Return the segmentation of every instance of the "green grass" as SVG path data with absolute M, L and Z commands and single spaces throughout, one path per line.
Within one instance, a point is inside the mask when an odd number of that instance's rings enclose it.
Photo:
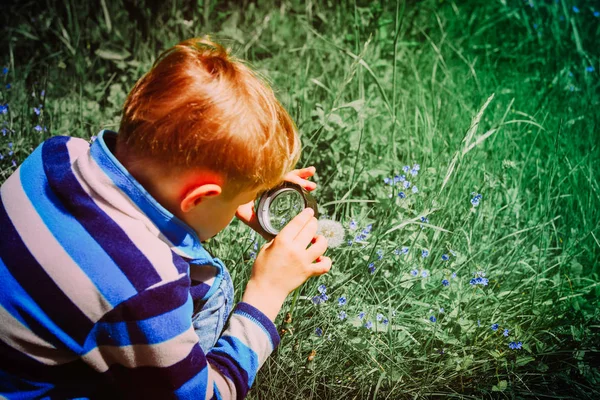
M 260 370 L 249 399 L 328 399 L 352 398 L 387 399 L 428 397 L 483 398 L 595 398 L 599 397 L 600 295 L 600 137 L 597 109 L 600 103 L 599 56 L 600 29 L 591 2 L 505 1 L 342 2 L 327 6 L 313 1 L 202 3 L 197 6 L 179 2 L 152 10 L 152 1 L 127 12 L 119 3 L 100 0 L 107 12 L 100 12 L 85 2 L 48 0 L 49 7 L 40 9 L 27 2 L 14 3 L 4 15 L 3 63 L 9 70 L 1 96 L 10 108 L 3 117 L 9 134 L 0 137 L 2 181 L 7 178 L 34 147 L 50 135 L 71 135 L 88 138 L 104 128 L 117 129 L 120 107 L 128 90 L 149 66 L 158 52 L 186 38 L 210 32 L 267 76 L 300 128 L 304 150 L 299 166 L 316 165 L 320 212 L 345 224 L 356 221 L 359 229 L 347 233 L 351 241 L 369 224 L 373 226 L 365 240 L 327 251 L 334 262 L 330 273 L 301 286 L 290 324 L 281 317 L 291 309 L 292 296 L 283 308 L 277 325 L 287 330 L 278 349 Z M 252 265 L 253 237 L 246 227 L 236 221 L 209 243 L 208 249 L 226 262 L 236 283 L 236 295 L 239 300 Z M 409 179 L 420 191 L 398 198 L 399 188 L 384 184 L 384 178 L 402 174 L 403 165 L 421 165 L 418 175 Z M 485 271 L 489 284 L 483 287 L 468 283 L 476 271 Z M 311 300 L 325 283 L 329 300 L 317 306 Z M 473 192 L 483 195 L 477 208 L 470 203 Z M 426 278 L 409 274 L 412 269 L 429 271 Z M 508 349 L 510 341 L 522 341 L 522 350 Z M 406 256 L 393 253 L 404 245 L 411 249 Z M 390 321 L 388 326 L 376 321 L 378 312 Z M 345 307 L 336 304 L 340 295 L 348 298 Z M 342 322 L 337 315 L 342 309 L 349 317 Z M 32 109 L 43 103 L 39 117 Z M 33 130 L 38 124 L 49 131 Z M 366 312 L 363 322 L 356 315 Z

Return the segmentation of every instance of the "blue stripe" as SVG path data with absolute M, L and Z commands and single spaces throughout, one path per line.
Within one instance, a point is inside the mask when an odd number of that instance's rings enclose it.
M 125 168 L 114 156 L 108 148 L 106 142 L 115 141 L 116 133 L 108 130 L 103 130 L 92 144 L 90 150 L 92 157 L 100 167 L 119 189 L 126 195 L 139 207 L 142 212 L 148 216 L 161 232 L 172 244 L 191 258 L 212 263 L 212 257 L 202 246 L 196 234 L 190 227 L 167 210 L 154 199 L 143 187 L 140 183 L 133 178 Z
M 174 392 L 177 399 L 191 399 L 189 400 L 198 399 L 204 399 L 207 390 L 208 378 L 208 367 L 205 367 L 193 377 Z
M 259 359 L 257 353 L 234 336 L 222 335 L 210 352 L 211 355 L 224 355 L 233 360 L 247 373 L 248 379 L 246 383 L 248 387 L 251 387 L 259 367 Z M 210 356 L 209 359 L 213 360 Z
M 222 397 L 218 388 L 215 382 L 213 385 L 213 399 L 218 400 L 222 400 Z
M 32 255 L 20 237 L 7 214 L 4 204 L 0 201 L 0 224 L 3 230 L 3 239 L 0 243 L 0 253 L 6 269 L 20 285 L 31 297 L 34 302 L 39 305 L 48 317 L 78 342 L 82 344 L 94 324 L 56 284 L 43 268 Z
M 161 281 L 161 277 L 152 264 L 115 221 L 99 208 L 91 197 L 84 191 L 72 170 L 67 147 L 68 137 L 55 137 L 43 143 L 42 150 L 42 159 L 49 186 L 56 194 L 70 214 L 78 221 L 115 262 L 135 288 L 140 291 Z
M 166 313 L 158 315 L 152 318 L 139 321 L 111 322 L 97 322 L 86 343 L 84 352 L 86 353 L 98 346 L 104 345 L 119 346 L 125 346 L 137 344 L 156 344 L 165 342 L 187 331 L 191 326 L 191 321 L 190 316 L 193 310 L 193 303 L 191 297 L 188 296 L 188 300 L 181 306 Z
M 113 261 L 100 246 L 76 220 L 71 216 L 48 186 L 42 167 L 42 151 L 40 146 L 31 154 L 21 166 L 21 182 L 25 193 L 48 229 L 71 257 L 96 285 L 108 302 L 114 306 L 123 300 L 137 293 L 133 286 Z

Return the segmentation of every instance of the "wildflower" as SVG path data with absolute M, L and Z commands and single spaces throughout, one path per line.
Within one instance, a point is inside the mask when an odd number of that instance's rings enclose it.
M 510 342 L 508 345 L 510 349 L 521 349 L 522 347 L 522 342 L 520 341 L 516 343 L 514 342 Z
M 499 327 L 500 326 L 496 323 L 495 323 L 491 325 L 491 329 L 494 331 L 497 331 Z
M 409 189 L 411 186 L 411 182 L 409 181 L 405 181 L 403 182 L 403 186 L 405 189 Z
M 373 324 L 371 323 L 373 322 L 369 321 L 364 325 L 366 327 L 364 328 L 371 329 L 372 329 Z
M 474 196 L 471 200 L 472 205 L 475 207 L 477 207 L 479 204 L 481 200 L 482 196 L 481 194 L 478 194 L 474 192 L 472 193 L 470 193 Z
M 412 188 L 412 192 L 415 193 L 419 192 L 418 191 L 418 190 L 417 186 L 413 186 Z
M 14 155 L 13 154 L 13 152 L 11 149 L 8 154 L 10 156 Z
M 383 325 L 388 325 L 389 321 L 388 319 L 384 318 L 382 322 Z
M 410 271 L 410 274 L 413 276 L 417 276 L 418 274 L 418 270 L 414 269 Z
M 11 87 L 12 87 L 10 83 L 7 83 L 6 85 L 6 89 L 11 89 Z
M 0 160 L 3 160 L 4 158 L 4 157 L 0 152 Z
M 421 216 L 420 218 L 421 222 L 425 223 L 429 223 L 429 219 L 426 217 L 425 216 Z
M 427 249 L 423 249 L 422 252 L 422 258 L 425 258 L 429 256 L 429 251 Z
M 398 198 L 399 197 L 402 199 L 406 198 L 406 194 L 404 192 L 400 191 L 398 194 Z
M 42 105 L 38 106 L 40 107 L 35 107 L 33 108 L 35 113 L 35 114 L 39 116 L 41 113 Z
M 405 173 L 409 171 L 410 170 L 410 166 L 403 166 L 403 168 L 402 168 Z
M 474 286 L 476 285 L 487 286 L 489 281 L 487 278 L 479 277 L 475 278 L 473 278 L 470 280 L 470 284 Z
M 364 318 L 365 314 L 364 312 L 360 312 L 358 315 L 358 318 L 361 320 Z
M 509 335 L 509 331 L 510 333 L 509 329 L 504 329 L 503 334 L 503 336 L 508 337 Z
M 341 320 L 343 320 L 347 318 L 347 315 L 345 311 L 340 311 L 339 315 L 338 313 L 338 318 Z
M 8 104 L 3 104 L 5 105 L 0 104 L 0 114 L 7 114 L 9 108 Z
M 447 279 L 443 279 L 442 282 L 443 286 L 449 286 L 449 281 Z
M 42 90 L 40 93 L 40 97 L 45 97 L 45 90 Z
M 574 6 L 572 8 L 574 13 L 579 13 L 580 11 L 578 7 Z
M 347 302 L 346 298 L 343 296 L 338 299 L 338 305 L 341 306 L 345 305 Z
M 456 254 L 453 250 L 449 250 L 452 255 L 452 256 L 456 256 Z
M 385 179 L 384 177 L 384 183 L 387 184 L 391 184 L 392 180 L 390 178 L 386 177 Z
M 12 163 L 12 165 L 13 167 L 17 167 L 17 164 L 15 160 L 13 158 Z
M 312 302 L 316 305 L 318 305 L 322 302 L 322 298 L 319 296 L 315 296 L 312 298 Z
M 34 128 L 35 131 L 40 132 L 44 129 L 39 125 L 36 125 Z
M 430 318 L 429 318 L 431 322 L 436 322 L 437 320 L 435 316 L 430 316 Z
M 594 11 L 593 13 L 594 17 L 598 18 L 599 16 L 600 18 L 600 12 L 598 11 Z
M 456 272 L 453 272 L 451 276 L 454 280 L 455 278 L 456 280 L 457 276 Z
M 444 308 L 439 308 L 439 312 L 442 313 L 444 313 Z
M 327 239 L 328 247 L 333 248 L 340 246 L 344 241 L 345 231 L 341 223 L 333 220 L 322 219 L 317 222 L 319 227 L 317 231 L 317 235 L 323 235 Z
M 352 231 L 357 230 L 355 229 L 359 227 L 356 224 L 356 222 L 353 218 L 350 222 L 350 230 Z
M 587 68 L 586 66 L 586 71 L 589 72 L 593 72 L 595 70 L 593 66 L 588 66 Z
M 13 144 L 14 143 L 10 142 L 8 144 L 9 149 L 12 149 L 13 148 Z
M 378 256 L 378 260 L 381 260 L 383 258 L 383 254 L 384 254 L 383 250 L 380 249 L 376 251 L 376 253 Z
M 315 334 L 320 337 L 321 335 L 322 337 L 323 332 L 321 328 L 319 327 L 315 329 Z
M 404 254 L 404 255 L 408 254 L 409 250 L 409 248 L 405 246 L 400 249 L 398 249 L 394 250 L 394 254 L 397 255 Z
M 326 285 L 322 284 L 318 287 L 319 294 L 320 292 L 321 294 L 326 293 L 327 290 Z
M 418 174 L 418 170 L 415 170 L 414 168 L 410 170 L 410 174 L 413 176 L 416 176 Z
M 373 274 L 375 272 L 376 268 L 374 265 L 374 263 L 370 263 L 368 267 L 371 274 Z
M 327 294 L 323 293 L 319 296 L 323 303 L 324 302 L 325 302 L 329 299 Z
M 258 243 L 256 242 L 255 241 L 253 246 L 254 250 L 258 250 Z
M 376 316 L 376 318 L 378 322 L 382 321 L 383 317 L 383 315 L 379 313 Z
M 480 320 L 477 320 L 477 326 L 480 327 L 481 325 Z
M 447 261 L 449 260 L 449 256 L 447 254 L 443 254 L 441 257 L 442 261 Z
M 394 180 L 396 184 L 397 183 L 400 182 L 400 183 L 405 181 L 406 180 L 406 176 L 404 175 L 399 175 L 401 176 L 396 176 Z
M 428 272 L 427 270 L 423 270 L 421 274 L 422 277 L 425 278 L 427 277 L 429 273 Z
M 3 67 L 2 72 L 3 75 L 7 75 L 7 74 L 9 70 L 7 67 Z

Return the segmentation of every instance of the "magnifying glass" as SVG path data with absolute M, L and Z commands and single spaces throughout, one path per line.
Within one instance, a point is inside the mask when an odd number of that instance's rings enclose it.
M 255 205 L 255 210 L 260 226 L 267 232 L 273 235 L 277 235 L 283 228 L 288 223 L 305 208 L 309 207 L 314 210 L 314 217 L 318 219 L 318 210 L 317 203 L 311 194 L 298 184 L 287 182 L 283 183 L 265 192 L 257 201 L 257 205 Z

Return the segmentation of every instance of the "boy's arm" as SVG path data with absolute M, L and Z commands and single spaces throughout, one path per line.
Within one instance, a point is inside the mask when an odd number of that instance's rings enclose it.
M 272 321 L 256 308 L 244 302 L 238 304 L 232 314 L 228 326 L 211 351 L 205 355 L 198 343 L 198 338 L 191 323 L 193 308 L 192 299 L 189 293 L 189 278 L 185 276 L 177 280 L 142 292 L 115 308 L 97 323 L 86 341 L 86 351 L 82 359 L 115 382 L 119 389 L 131 397 L 191 399 L 220 398 L 244 398 L 252 384 L 259 368 L 279 343 L 279 337 Z

